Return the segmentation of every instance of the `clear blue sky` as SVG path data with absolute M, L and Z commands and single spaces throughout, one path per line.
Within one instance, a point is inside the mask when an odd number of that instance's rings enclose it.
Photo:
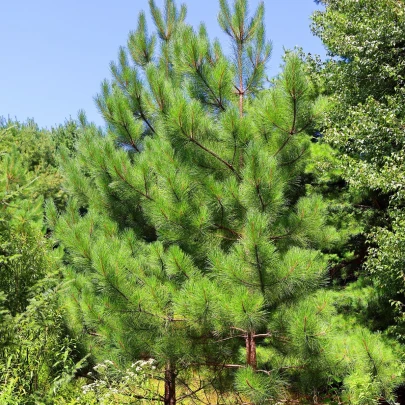
M 137 17 L 140 10 L 147 10 L 148 0 L 4 0 L 1 7 L 0 34 L 0 115 L 21 120 L 32 118 L 41 126 L 50 127 L 64 122 L 69 116 L 76 117 L 79 109 L 84 109 L 90 120 L 102 125 L 102 120 L 93 101 L 102 80 L 110 77 L 109 62 L 116 59 L 119 46 L 126 44 L 128 33 L 136 28 Z M 284 47 L 290 49 L 297 45 L 303 47 L 304 51 L 325 56 L 323 45 L 310 31 L 310 14 L 319 7 L 312 0 L 265 0 L 267 37 L 273 42 L 273 53 L 269 65 L 269 75 L 273 76 L 278 72 Z M 218 0 L 177 0 L 188 4 L 188 22 L 195 26 L 204 21 L 212 38 L 218 37 L 227 45 L 227 39 L 217 27 Z M 260 0 L 250 0 L 251 11 L 257 6 Z M 157 0 L 157 4 L 163 4 L 163 0 Z

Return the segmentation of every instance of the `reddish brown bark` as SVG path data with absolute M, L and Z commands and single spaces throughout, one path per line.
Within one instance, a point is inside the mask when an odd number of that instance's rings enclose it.
M 165 375 L 165 386 L 164 401 L 164 405 L 176 405 L 176 374 L 175 369 L 171 362 L 170 361 L 166 364 Z
M 246 364 L 250 366 L 255 370 L 257 369 L 256 348 L 256 344 L 253 332 L 249 332 L 246 336 L 245 340 L 246 346 Z

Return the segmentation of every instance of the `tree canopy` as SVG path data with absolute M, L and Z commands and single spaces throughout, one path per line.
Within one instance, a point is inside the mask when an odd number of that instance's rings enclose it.
M 396 317 L 397 333 L 403 334 L 404 279 L 403 274 L 403 214 L 404 187 L 402 162 L 404 158 L 404 112 L 405 36 L 404 26 L 405 18 L 403 1 L 380 0 L 376 1 L 363 0 L 359 1 L 344 0 L 340 1 L 324 1 L 326 9 L 313 16 L 313 29 L 326 45 L 331 59 L 327 61 L 321 70 L 321 74 L 324 91 L 329 94 L 333 104 L 325 123 L 324 139 L 340 151 L 342 173 L 352 192 L 358 195 L 357 202 L 365 219 L 365 231 L 368 235 L 368 255 L 365 266 L 376 287 L 374 291 L 382 302 L 384 314 L 390 313 L 388 302 L 397 310 L 387 320 Z

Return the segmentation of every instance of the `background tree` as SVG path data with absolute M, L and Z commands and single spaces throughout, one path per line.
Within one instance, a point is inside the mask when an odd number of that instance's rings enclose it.
M 67 335 L 62 316 L 63 310 L 58 304 L 58 292 L 61 287 L 57 261 L 60 256 L 56 250 L 52 252 L 50 242 L 45 238 L 44 213 L 43 202 L 45 197 L 53 197 L 59 206 L 63 206 L 64 194 L 60 189 L 60 176 L 56 167 L 56 152 L 52 132 L 39 129 L 32 120 L 24 124 L 14 121 L 2 120 L 0 132 L 0 329 L 1 333 L 0 348 L 0 402 L 24 404 L 52 401 L 63 382 L 72 377 L 75 364 L 74 342 Z
M 7 305 L 13 315 L 24 310 L 27 304 L 29 289 L 37 281 L 45 275 L 47 266 L 45 251 L 45 242 L 42 238 L 43 197 L 41 192 L 45 182 L 41 178 L 41 173 L 35 171 L 34 157 L 28 155 L 25 161 L 25 155 L 19 146 L 22 140 L 18 135 L 23 135 L 22 131 L 18 130 L 17 124 L 3 127 L 1 140 L 2 146 L 2 154 L 0 162 L 1 171 L 0 192 L 1 203 L 0 208 L 0 249 L 1 264 L 0 287 L 7 297 Z M 38 164 L 44 156 L 39 154 Z
M 45 198 L 53 198 L 58 206 L 62 208 L 66 200 L 66 195 L 61 186 L 61 176 L 57 167 L 57 151 L 63 145 L 71 148 L 77 135 L 78 125 L 73 121 L 69 121 L 51 131 L 40 129 L 31 119 L 24 123 L 9 120 L 1 119 L 0 128 L 0 143 L 1 147 L 0 162 L 0 288 L 7 296 L 7 305 L 13 314 L 24 311 L 29 295 L 29 288 L 46 275 L 49 265 L 47 261 L 47 240 L 43 237 L 45 233 L 43 203 Z
M 384 328 L 396 322 L 395 332 L 401 340 L 403 333 L 404 282 L 402 259 L 404 252 L 402 248 L 404 187 L 402 162 L 404 157 L 404 87 L 405 59 L 404 2 L 387 0 L 370 1 L 366 0 L 357 1 L 347 0 L 340 1 L 329 0 L 321 2 L 326 6 L 325 10 L 315 13 L 313 29 L 327 47 L 331 58 L 321 69 L 321 80 L 324 91 L 331 96 L 333 106 L 326 121 L 325 140 L 340 151 L 339 164 L 341 174 L 347 183 L 363 222 L 368 241 L 361 249 L 363 258 L 367 253 L 363 276 L 370 276 L 375 287 L 371 292 L 378 304 L 379 312 L 374 317 L 374 328 Z

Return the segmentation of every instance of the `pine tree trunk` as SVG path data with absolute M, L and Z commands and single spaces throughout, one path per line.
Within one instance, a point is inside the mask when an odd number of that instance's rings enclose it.
M 175 369 L 173 365 L 169 360 L 166 365 L 165 374 L 165 388 L 164 401 L 164 405 L 176 405 L 176 376 Z
M 246 364 L 250 366 L 255 370 L 257 369 L 256 348 L 256 343 L 254 337 L 254 332 L 249 332 L 246 337 L 245 339 L 246 345 Z

